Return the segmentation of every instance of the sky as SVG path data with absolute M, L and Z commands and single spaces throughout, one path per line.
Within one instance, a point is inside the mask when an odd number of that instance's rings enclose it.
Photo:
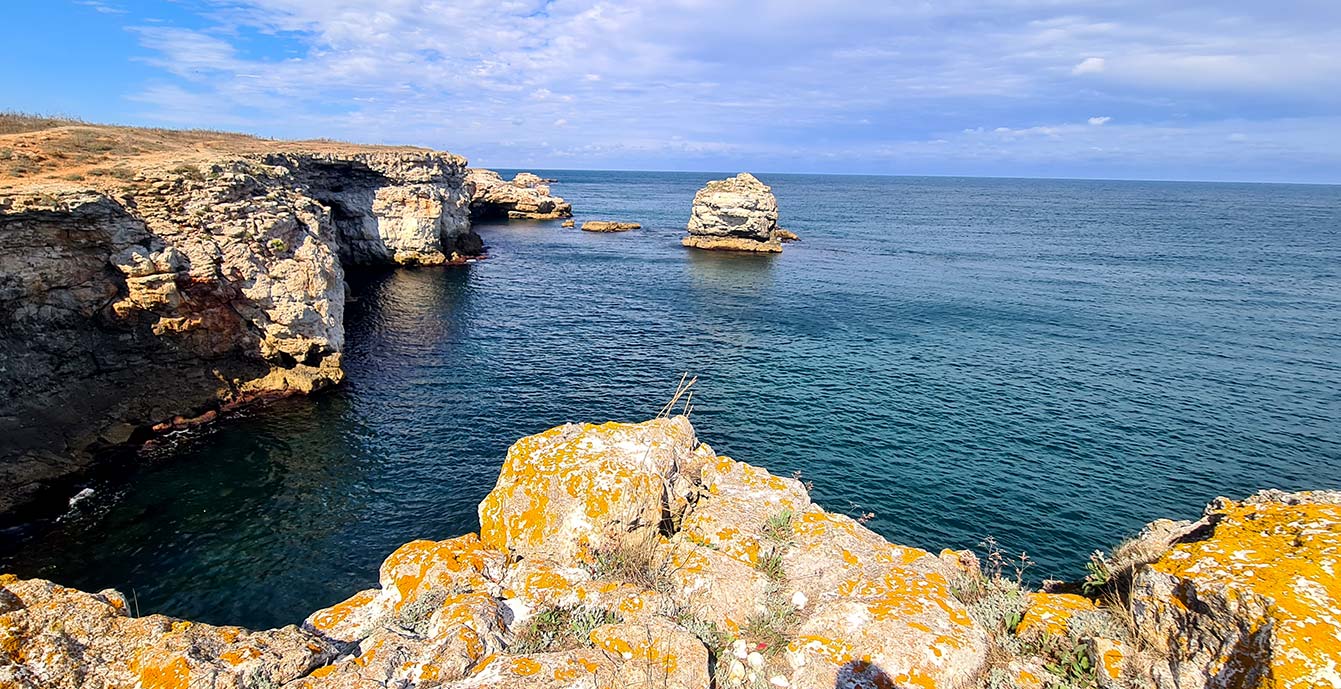
M 98 122 L 234 130 L 281 138 L 330 138 L 371 143 L 414 144 L 454 151 L 481 166 L 547 169 L 620 169 L 1317 182 L 1341 184 L 1341 0 L 792 0 L 749 2 L 730 0 L 192 0 L 5 0 L 0 35 L 0 109 L 71 115 Z

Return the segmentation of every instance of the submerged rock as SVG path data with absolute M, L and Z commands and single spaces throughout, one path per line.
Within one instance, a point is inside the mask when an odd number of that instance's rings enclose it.
M 491 170 L 474 168 L 469 170 L 467 179 L 473 190 L 470 201 L 470 213 L 473 220 L 508 219 L 529 219 L 540 220 L 566 218 L 572 215 L 571 205 L 562 198 L 552 195 L 546 180 L 527 172 L 518 173 L 512 180 L 504 180 L 498 173 Z
M 622 232 L 641 228 L 641 224 L 633 222 L 603 221 L 586 221 L 581 225 L 581 230 L 589 232 L 597 232 L 601 233 L 614 232 Z
M 794 241 L 797 235 L 778 227 L 778 211 L 776 199 L 770 188 L 748 173 L 742 173 L 732 178 L 710 181 L 696 193 L 688 226 L 689 236 L 682 240 L 683 246 L 705 249 L 764 252 L 781 252 L 783 240 Z

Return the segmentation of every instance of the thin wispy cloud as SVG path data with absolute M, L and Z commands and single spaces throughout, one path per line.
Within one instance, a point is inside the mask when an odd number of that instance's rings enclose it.
M 1154 1 L 1013 0 L 873 3 L 851 0 L 766 3 L 695 0 L 463 0 L 188 0 L 176 21 L 153 23 L 131 15 L 124 21 L 158 75 L 127 94 L 144 118 L 171 124 L 244 127 L 279 136 L 319 136 L 431 145 L 459 151 L 484 164 L 577 167 L 849 169 L 911 173 L 1010 169 L 1011 162 L 1065 164 L 1077 151 L 1045 142 L 1080 131 L 1119 170 L 1167 170 L 1158 163 L 1170 131 L 1205 145 L 1179 154 L 1188 175 L 1205 168 L 1250 177 L 1262 170 L 1279 171 L 1294 156 L 1308 159 L 1312 174 L 1341 163 L 1316 142 L 1302 142 L 1290 131 L 1321 131 L 1340 139 L 1334 116 L 1341 103 L 1341 9 L 1303 1 L 1272 4 L 1202 0 L 1172 6 Z M 880 151 L 936 150 L 940 164 L 914 170 Z M 1225 146 L 1227 122 L 1274 143 L 1244 151 Z M 1008 147 L 985 147 L 992 136 L 1016 142 Z

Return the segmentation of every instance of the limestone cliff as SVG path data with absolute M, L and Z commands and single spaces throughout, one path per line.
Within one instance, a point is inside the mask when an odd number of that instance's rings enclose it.
M 377 586 L 309 616 L 300 627 L 256 632 L 159 617 L 131 618 L 123 597 L 112 590 L 91 594 L 0 574 L 0 686 L 22 688 L 200 687 L 595 688 L 797 687 L 806 689 L 1020 687 L 1208 689 L 1339 686 L 1336 621 L 1340 494 L 1265 494 L 1241 503 L 1218 501 L 1198 524 L 1157 523 L 1108 561 L 1095 587 L 1128 590 L 1122 597 L 1022 591 L 991 552 L 981 565 L 970 551 L 933 553 L 888 543 L 856 521 L 813 505 L 803 484 L 717 454 L 698 440 L 687 418 L 674 416 L 636 424 L 568 424 L 518 441 L 510 449 L 497 484 L 479 508 L 481 532 L 452 539 L 406 543 L 383 562 Z
M 476 220 L 515 219 L 545 220 L 572 217 L 572 207 L 566 200 L 551 194 L 547 181 L 531 173 L 524 172 L 516 174 L 512 180 L 505 180 L 495 171 L 484 169 L 471 169 L 468 173 L 468 180 L 473 190 L 470 206 L 471 217 Z
M 325 142 L 282 143 L 237 136 L 120 128 L 70 126 L 6 136 L 0 142 L 25 160 L 24 177 L 0 178 L 0 498 L 0 514 L 22 504 L 65 477 L 87 468 L 97 450 L 143 437 L 154 428 L 206 414 L 255 397 L 312 391 L 341 380 L 345 266 L 369 264 L 437 264 L 462 261 L 484 250 L 470 224 L 465 159 L 425 149 L 365 147 Z

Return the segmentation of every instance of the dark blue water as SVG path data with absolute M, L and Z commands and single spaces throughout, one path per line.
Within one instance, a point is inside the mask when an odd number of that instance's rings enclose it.
M 971 547 L 988 534 L 1039 562 L 1032 577 L 1075 576 L 1090 550 L 1111 546 L 1157 517 L 1193 518 L 1216 495 L 1243 496 L 1257 488 L 1341 488 L 1341 187 L 763 175 L 778 195 L 784 224 L 805 239 L 773 257 L 690 252 L 678 245 L 693 193 L 709 174 L 556 172 L 579 218 L 640 221 L 645 230 L 613 235 L 586 234 L 548 222 L 481 227 L 492 258 L 471 267 L 357 274 L 347 318 L 349 383 L 335 393 L 258 408 L 189 438 L 114 485 L 104 485 L 56 528 L 32 535 L 0 567 L 85 588 L 133 590 L 142 610 L 255 626 L 289 623 L 374 583 L 379 562 L 405 540 L 454 536 L 477 528 L 475 506 L 491 487 L 509 443 L 567 420 L 643 419 L 657 412 L 684 370 L 699 375 L 693 422 L 718 452 L 813 481 L 817 500 L 833 511 L 876 514 L 870 526 L 894 541 L 930 548 Z

